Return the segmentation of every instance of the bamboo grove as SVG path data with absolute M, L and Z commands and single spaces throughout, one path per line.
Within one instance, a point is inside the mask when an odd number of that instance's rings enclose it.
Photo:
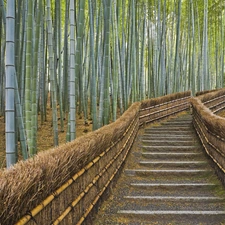
M 17 161 L 17 139 L 21 142 L 20 146 L 24 159 L 36 154 L 37 145 L 36 141 L 38 122 L 37 118 L 40 114 L 42 123 L 46 120 L 47 98 L 51 99 L 53 139 L 54 145 L 58 146 L 58 132 L 64 131 L 64 118 L 68 118 L 66 141 L 70 141 L 76 138 L 76 114 L 83 115 L 84 123 L 92 118 L 93 130 L 116 120 L 118 113 L 122 114 L 132 102 L 180 91 L 191 90 L 193 94 L 197 91 L 222 87 L 224 83 L 224 23 L 224 1 L 216 0 L 96 0 L 43 0 L 10 0 L 0 1 L 0 115 L 5 116 L 6 126 L 6 151 L 8 167 Z

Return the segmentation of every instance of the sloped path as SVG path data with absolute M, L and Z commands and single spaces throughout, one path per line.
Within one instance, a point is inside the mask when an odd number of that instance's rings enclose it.
M 125 165 L 121 175 L 112 191 L 112 195 L 103 203 L 93 223 L 95 225 L 117 225 L 128 224 L 132 225 L 169 224 L 182 224 L 186 225 L 191 224 L 205 224 L 214 225 L 225 224 L 225 191 L 210 165 L 209 161 L 193 128 L 191 115 L 186 114 L 162 123 L 158 126 L 151 126 L 140 133 L 134 145 Z

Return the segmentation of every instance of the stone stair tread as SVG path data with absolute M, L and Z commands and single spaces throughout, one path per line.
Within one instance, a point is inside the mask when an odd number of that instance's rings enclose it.
M 176 130 L 172 129 L 167 129 L 166 131 L 165 127 L 158 126 L 154 126 L 156 127 L 147 128 L 144 130 L 144 134 L 149 132 L 153 132 L 158 131 L 161 133 L 168 133 L 168 130 L 171 130 L 171 133 L 176 133 L 176 132 L 178 129 L 180 133 L 178 134 L 191 134 L 196 132 L 194 130 L 190 130 L 190 128 L 180 129 L 182 130 L 176 128 Z
M 145 215 L 225 215 L 225 209 L 224 211 L 220 210 L 221 211 L 214 210 L 216 211 L 211 210 L 203 211 L 195 211 L 187 210 L 183 211 L 179 210 L 165 210 L 167 211 L 161 210 L 154 211 L 150 210 L 121 210 L 117 212 L 123 214 L 128 214 Z
M 184 121 L 186 122 L 182 121 L 174 121 L 164 122 L 160 124 L 163 125 L 171 125 L 169 124 L 176 125 L 182 125 L 183 127 L 183 125 L 187 126 L 188 124 L 188 126 L 192 125 L 192 121 L 188 120 L 190 121 Z
M 193 173 L 189 174 L 185 173 L 182 174 L 172 173 L 168 175 L 168 173 L 155 173 L 141 174 L 143 173 L 137 174 L 129 174 L 125 173 L 124 176 L 128 179 L 132 178 L 132 182 L 140 182 L 138 181 L 147 182 L 179 182 L 181 183 L 190 182 L 194 180 L 196 181 L 194 182 L 205 182 L 205 181 L 209 176 L 213 176 L 214 175 L 213 172 L 209 172 L 207 173 Z
M 139 196 L 135 195 L 137 196 L 124 196 L 125 199 L 129 199 L 146 200 L 150 200 L 171 201 L 218 201 L 225 200 L 225 198 L 220 197 L 204 196 L 143 196 Z
M 206 187 L 211 186 L 217 186 L 217 184 L 213 183 L 133 183 L 129 184 L 132 186 L 136 186 L 138 187 L 142 186 L 147 187 L 170 187 L 174 188 L 179 187 L 199 187 L 208 186 Z
M 191 160 L 187 161 L 179 160 L 176 159 L 168 161 L 168 159 L 166 158 L 163 160 L 162 158 L 160 161 L 157 159 L 153 159 L 149 160 L 139 161 L 139 167 L 145 167 L 159 169 L 159 168 L 164 169 L 168 169 L 183 168 L 187 169 L 188 168 L 193 168 L 197 169 L 209 167 L 209 166 L 206 161 L 195 161 Z
M 197 135 L 193 132 L 191 132 L 187 130 L 188 131 L 176 130 L 170 130 L 170 131 L 162 129 L 158 130 L 154 129 L 154 130 L 145 131 L 143 135 L 153 135 L 151 134 L 158 135 L 164 135 L 168 134 L 175 135 Z
M 198 164 L 196 165 L 201 164 L 207 164 L 207 161 L 179 161 L 181 160 L 177 161 L 165 161 L 167 160 L 161 161 L 152 161 L 154 160 L 149 161 L 148 159 L 148 161 L 144 160 L 146 161 L 141 161 L 138 163 L 143 164 Z
M 148 189 L 150 188 L 139 188 L 131 186 L 129 191 L 129 195 L 136 196 L 165 196 L 176 197 L 178 193 L 180 195 L 178 196 L 188 197 L 186 196 L 199 197 L 204 197 L 206 196 L 217 197 L 217 194 L 214 194 L 215 190 L 215 189 L 213 190 L 205 188 L 204 187 L 201 191 L 200 188 L 197 190 L 191 189 L 189 192 L 188 190 L 176 189 L 172 190 L 172 188 L 168 189 L 162 188 L 155 189 L 157 188 Z M 120 203 L 126 205 L 126 202 Z M 177 203 L 173 206 L 177 207 Z M 225 202 L 223 199 L 223 205 Z M 224 204 L 224 209 L 225 209 L 225 205 Z M 204 192 L 204 193 L 201 192 L 205 191 Z M 123 202 L 125 200 L 124 198 Z
M 144 142 L 157 143 L 161 143 L 159 142 L 166 143 L 164 142 L 169 143 L 195 143 L 195 142 L 188 140 L 161 140 L 163 139 L 158 140 L 152 139 L 153 140 L 147 139 L 143 139 L 140 141 Z
M 148 134 L 144 134 L 146 135 L 143 135 L 141 140 L 163 140 L 167 139 L 176 141 L 179 137 L 180 140 L 192 140 L 193 138 L 193 136 L 189 135 L 180 135 L 180 136 L 165 134 L 161 135 L 153 134 L 155 135 Z
M 184 169 L 180 170 L 174 169 L 155 169 L 157 170 L 151 169 L 153 170 L 147 169 L 128 169 L 124 172 L 129 172 L 127 173 L 132 172 L 130 173 L 135 172 L 157 172 L 162 173 L 160 172 L 168 173 L 173 172 L 178 173 L 183 172 L 187 173 L 190 172 L 188 173 L 195 172 L 208 172 L 213 170 L 205 169 L 189 169 L 191 170 Z
M 124 172 L 128 175 L 133 175 L 141 173 L 158 173 L 156 174 L 163 173 L 169 175 L 170 173 L 177 174 L 187 174 L 191 175 L 191 173 L 205 173 L 212 172 L 212 170 L 210 169 L 128 169 Z
M 176 148 L 183 149 L 196 148 L 196 146 L 194 145 L 180 146 L 171 146 L 165 145 L 167 146 L 161 145 L 163 146 L 151 145 L 144 145 L 146 146 L 142 146 L 142 148 L 161 148 L 159 149 L 168 148 L 166 149 Z
M 156 152 L 148 151 L 146 152 L 142 152 L 141 156 L 143 160 L 146 159 L 151 160 L 149 159 L 159 160 L 166 159 L 172 161 L 176 160 L 174 161 L 181 160 L 179 161 L 188 160 L 192 160 L 194 161 L 199 160 L 203 157 L 203 153 L 193 152 L 184 152 L 182 153 L 178 152 L 174 152 L 174 151 L 169 153 L 165 151 L 166 152 Z
M 191 200 L 193 201 L 189 201 L 181 199 L 175 201 L 170 199 L 165 200 L 153 199 L 155 200 L 137 199 L 129 199 L 131 198 L 123 200 L 127 202 L 125 202 L 121 205 L 120 206 L 118 210 L 131 210 L 152 211 L 158 211 L 156 210 L 165 211 L 177 211 L 175 210 L 184 211 L 207 211 L 211 210 L 216 211 L 225 211 L 225 203 L 220 200 L 220 201 L 216 200 L 212 201 L 213 200 L 204 201 L 206 200 L 197 201 Z
M 183 156 L 184 155 L 202 155 L 202 153 L 196 152 L 146 152 L 148 153 L 144 152 L 141 154 L 147 155 L 145 154 L 150 155 L 173 155 L 171 156 L 179 155 Z
M 199 153 L 202 148 L 203 147 L 197 146 L 184 146 L 179 145 L 175 146 L 169 146 L 147 145 L 149 146 L 145 145 L 147 146 L 140 146 L 141 151 L 134 152 L 132 153 L 138 155 L 136 156 L 141 156 L 143 152 L 169 152 L 197 152 Z
M 142 195 L 148 195 L 152 196 L 156 195 L 167 196 L 177 196 L 178 193 L 181 196 L 211 196 L 215 198 L 216 194 L 212 196 L 212 195 L 217 189 L 219 184 L 209 183 L 198 182 L 194 183 L 190 182 L 184 182 L 170 183 L 164 182 L 166 183 L 160 182 L 156 183 L 152 182 L 152 183 L 136 181 L 134 180 L 133 182 L 129 184 L 129 194 L 141 196 Z
M 137 216 L 135 215 L 120 214 L 114 215 L 108 214 L 104 214 L 98 221 L 94 221 L 93 225 L 103 225 L 101 224 L 108 225 L 157 225 L 155 224 L 162 225 L 174 224 L 179 225 L 220 225 L 225 224 L 224 214 L 218 215 L 150 215 L 152 216 L 146 215 Z
M 159 160 L 166 159 L 171 161 L 176 160 L 176 161 L 179 160 L 184 161 L 182 160 L 187 160 L 187 159 L 191 161 L 192 160 L 194 161 L 199 160 L 203 157 L 203 153 L 193 152 L 186 152 L 182 153 L 178 152 L 174 152 L 174 151 L 169 153 L 165 151 L 166 152 L 156 152 L 149 151 L 145 152 L 141 152 L 143 153 L 140 155 L 142 158 L 143 159 L 149 159 L 147 160 L 153 159 L 157 159 Z
M 183 139 L 193 139 L 194 137 L 195 136 L 188 134 L 189 135 L 185 134 L 185 135 L 180 134 L 182 135 L 166 134 L 145 134 L 141 136 L 143 140 L 144 139 L 154 139 L 156 138 L 157 140 L 160 139 L 168 138 L 173 140 L 173 139 L 177 140 L 178 138 L 182 140 Z
M 163 132 L 161 131 L 166 132 L 168 133 L 169 132 L 175 132 L 179 131 L 179 133 L 182 132 L 191 133 L 190 130 L 190 128 L 188 127 L 183 127 L 185 128 L 179 127 L 153 127 L 150 129 L 145 131 L 147 134 L 150 130 L 151 133 L 151 131 L 153 132 L 158 131 Z
M 185 130 L 189 129 L 194 125 L 189 124 L 191 125 L 186 125 L 172 124 L 163 124 L 163 127 L 166 129 L 174 129 Z
M 168 163 L 168 164 L 159 163 L 153 164 L 155 163 L 148 163 L 146 164 L 140 164 L 140 168 L 142 167 L 146 168 L 163 169 L 176 169 L 174 168 L 181 169 L 179 168 L 188 169 L 196 169 L 208 167 L 208 165 L 206 164 L 173 164 Z

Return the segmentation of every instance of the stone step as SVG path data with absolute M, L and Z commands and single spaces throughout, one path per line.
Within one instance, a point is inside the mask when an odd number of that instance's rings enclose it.
M 144 144 L 143 145 L 147 144 L 145 145 L 151 145 L 155 146 L 153 145 L 161 146 L 159 145 L 166 146 L 188 146 L 198 144 L 198 141 L 195 142 L 192 140 L 191 139 L 187 140 L 181 139 L 183 140 L 178 139 L 180 140 L 169 140 L 171 139 L 160 140 L 150 139 L 152 140 L 147 139 L 143 139 L 140 141 Z
M 143 196 L 145 195 L 139 196 L 133 196 L 129 195 L 131 196 L 124 196 L 125 201 L 127 199 L 135 201 L 136 200 L 140 201 L 138 200 L 149 202 L 157 201 L 160 202 L 182 202 L 182 204 L 187 203 L 185 202 L 196 203 L 201 203 L 205 204 L 210 203 L 215 203 L 224 202 L 225 200 L 225 198 L 223 197 L 202 196 L 164 196 Z
M 178 192 L 180 197 L 181 196 L 185 197 L 190 196 L 194 197 L 198 196 L 207 197 L 205 196 L 217 197 L 216 191 L 218 187 L 218 185 L 217 184 L 200 182 L 193 183 L 193 181 L 182 183 L 171 183 L 167 182 L 167 183 L 152 182 L 152 183 L 140 181 L 135 181 L 137 182 L 130 183 L 129 186 L 129 195 L 136 196 L 165 196 L 176 197 Z
M 155 175 L 156 176 L 161 176 L 159 175 L 168 176 L 173 176 L 171 175 L 180 176 L 184 176 L 189 177 L 187 176 L 193 177 L 194 175 L 201 176 L 208 175 L 206 174 L 212 173 L 212 170 L 208 169 L 126 169 L 125 171 L 126 175 L 133 176 L 145 176 L 147 177 Z
M 161 159 L 174 160 L 178 160 L 178 159 L 183 161 L 187 159 L 191 160 L 195 160 L 194 161 L 198 159 L 200 160 L 202 158 L 203 154 L 204 153 L 198 152 L 142 152 L 142 157 L 149 159 Z
M 144 140 L 142 139 L 151 140 L 161 140 L 170 139 L 176 141 L 177 139 L 181 140 L 185 139 L 183 140 L 189 140 L 189 139 L 193 140 L 194 138 L 194 136 L 192 135 L 180 135 L 176 134 L 178 135 L 170 134 L 145 134 L 139 139 Z
M 109 213 L 104 215 L 104 219 L 103 217 L 102 220 L 94 222 L 94 225 L 103 225 L 101 224 L 110 225 L 157 225 L 155 224 L 162 225 L 214 225 L 221 225 L 225 224 L 224 214 L 199 214 L 178 214 L 165 214 L 161 215 L 157 214 L 147 215 L 146 214 L 142 215 L 136 215 L 130 214 L 130 216 L 124 213 L 123 214 L 118 211 L 116 216 Z
M 193 120 L 194 119 L 190 116 L 191 117 L 180 117 L 168 120 L 166 121 L 169 122 L 192 122 Z M 163 123 L 162 121 L 161 125 Z
M 203 183 L 207 181 L 209 181 L 209 177 L 213 177 L 214 175 L 213 171 L 193 172 L 189 173 L 185 172 L 181 173 L 172 172 L 172 171 L 176 169 L 170 169 L 170 174 L 169 172 L 165 173 L 163 171 L 159 172 L 153 172 L 155 171 L 150 172 L 138 171 L 137 172 L 133 171 L 125 171 L 124 176 L 126 176 L 129 181 L 129 183 L 132 182 L 144 182 L 149 183 L 147 182 L 170 183 L 179 183 L 196 182 Z M 163 170 L 167 170 L 168 169 L 160 168 Z M 141 170 L 144 168 L 140 168 Z
M 161 134 L 159 135 L 166 134 L 181 135 L 195 135 L 195 132 L 194 131 L 190 131 L 190 129 L 185 130 L 187 131 L 179 130 L 167 130 L 163 129 L 159 128 L 161 129 L 153 129 L 145 130 L 145 133 L 143 134 Z
M 198 215 L 224 215 L 225 217 L 225 210 L 220 211 L 216 210 L 199 211 L 185 210 L 186 211 L 178 210 L 169 211 L 159 210 L 155 211 L 141 210 L 121 210 L 117 212 L 122 214 L 137 215 L 193 215 L 191 216 Z
M 161 125 L 164 125 L 162 126 L 167 125 L 179 125 L 182 126 L 180 125 L 185 126 L 189 126 L 187 125 L 191 126 L 192 124 L 192 120 L 188 120 L 184 121 L 183 120 L 179 121 L 175 120 L 173 121 L 169 121 L 161 123 Z
M 132 225 L 133 224 L 137 225 L 146 224 L 165 224 L 194 225 L 198 224 L 211 225 L 215 225 L 224 224 L 225 222 L 225 210 L 215 210 L 211 209 L 213 210 L 153 210 L 120 210 L 117 212 L 119 217 L 120 217 L 117 223 L 118 224 L 122 223 L 118 223 L 120 221 L 126 221 L 126 222 L 122 224 L 128 224 Z
M 207 161 L 172 161 L 167 161 L 167 159 L 159 161 L 157 160 L 151 160 L 140 161 L 139 164 L 146 167 L 149 167 L 157 169 L 162 168 L 175 168 L 173 169 L 180 168 L 188 168 L 192 169 L 197 168 L 201 169 L 202 168 L 206 168 L 208 165 Z
M 211 201 L 203 200 L 204 196 L 201 200 L 195 201 L 194 198 L 201 198 L 197 196 L 188 196 L 193 199 L 192 200 L 192 201 L 188 200 L 188 201 L 181 198 L 180 199 L 175 201 L 171 198 L 167 198 L 167 200 L 152 199 L 132 198 L 124 198 L 124 201 L 120 207 L 121 210 L 126 209 L 133 210 L 137 209 L 138 210 L 148 210 L 155 211 L 160 209 L 165 211 L 168 210 L 181 210 L 190 211 L 194 210 L 198 211 L 213 210 L 225 210 L 225 203 L 220 200 L 218 202 L 217 200 Z
M 171 145 L 178 143 L 184 144 L 189 143 L 198 143 L 197 139 L 196 141 L 190 140 L 186 140 L 186 138 L 184 139 L 185 138 L 180 139 L 179 137 L 179 140 L 175 139 L 163 140 L 161 138 L 159 139 L 152 139 L 154 138 L 150 139 L 144 138 L 140 141 L 148 143 L 164 143 L 168 144 L 167 143 Z
M 190 128 L 191 127 L 175 127 L 169 126 L 171 127 L 162 126 L 164 127 L 153 127 L 145 130 L 145 133 L 153 132 L 157 131 L 162 132 L 162 131 L 166 133 L 167 131 L 167 133 L 172 132 L 184 132 L 191 133 Z
M 167 123 L 162 126 L 166 129 L 181 129 L 179 130 L 188 129 L 192 129 L 193 125 L 191 124 L 182 125 L 180 124 L 175 124 Z M 155 127 L 151 127 L 154 128 L 158 128 L 156 125 Z
M 154 145 L 144 145 L 146 146 L 141 146 L 141 149 L 146 152 L 146 151 L 149 152 L 157 152 L 155 151 L 162 152 L 178 152 L 182 151 L 183 153 L 188 152 L 198 152 L 203 148 L 200 146 L 191 145 L 183 146 L 170 146 L 164 145 L 160 146 Z M 141 156 L 141 152 L 139 152 L 139 156 Z M 138 152 L 137 155 L 138 157 Z M 134 154 L 136 154 L 135 152 Z
M 145 182 L 145 183 L 136 182 L 134 183 L 130 183 L 130 185 L 132 188 L 139 189 L 142 191 L 144 189 L 148 191 L 152 191 L 157 189 L 157 191 L 164 191 L 169 190 L 167 191 L 177 192 L 178 190 L 185 193 L 189 193 L 191 191 L 197 192 L 200 191 L 210 190 L 214 189 L 219 185 L 212 183 L 192 183 L 194 182 L 188 183 L 149 183 Z
M 155 224 L 162 225 L 215 225 L 221 225 L 225 224 L 224 214 L 217 214 L 219 213 L 213 214 L 192 214 L 167 214 L 159 215 L 159 213 L 150 215 L 143 214 L 141 215 L 137 215 L 121 213 L 119 210 L 116 215 L 111 213 L 104 214 L 104 218 L 103 216 L 100 220 L 96 220 L 91 224 L 98 225 L 103 225 L 101 224 L 108 225 L 157 225 Z

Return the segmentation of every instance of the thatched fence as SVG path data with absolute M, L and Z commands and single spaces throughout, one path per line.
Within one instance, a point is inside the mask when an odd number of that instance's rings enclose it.
M 214 113 L 216 113 L 224 109 L 225 107 L 225 89 L 219 89 L 219 90 L 207 93 L 200 96 L 198 96 L 198 97 L 204 105 L 208 108 Z
M 75 141 L 65 144 L 53 149 L 39 153 L 35 157 L 23 162 L 19 162 L 13 167 L 7 170 L 0 171 L 0 225 L 7 225 L 17 224 L 18 225 L 27 224 L 31 225 L 36 224 L 42 225 L 53 224 L 81 224 L 86 222 L 89 215 L 93 208 L 95 208 L 101 197 L 106 191 L 119 171 L 134 141 L 140 126 L 169 116 L 185 110 L 189 109 L 190 92 L 184 92 L 170 95 L 159 98 L 151 99 L 133 104 L 117 121 L 98 130 L 76 139 Z
M 225 89 L 220 90 L 204 94 L 197 97 L 191 99 L 191 103 L 193 110 L 193 122 L 196 130 L 207 153 L 211 157 L 215 164 L 220 177 L 225 182 L 225 175 L 224 177 L 225 171 L 225 118 L 216 115 L 215 113 L 225 108 Z

